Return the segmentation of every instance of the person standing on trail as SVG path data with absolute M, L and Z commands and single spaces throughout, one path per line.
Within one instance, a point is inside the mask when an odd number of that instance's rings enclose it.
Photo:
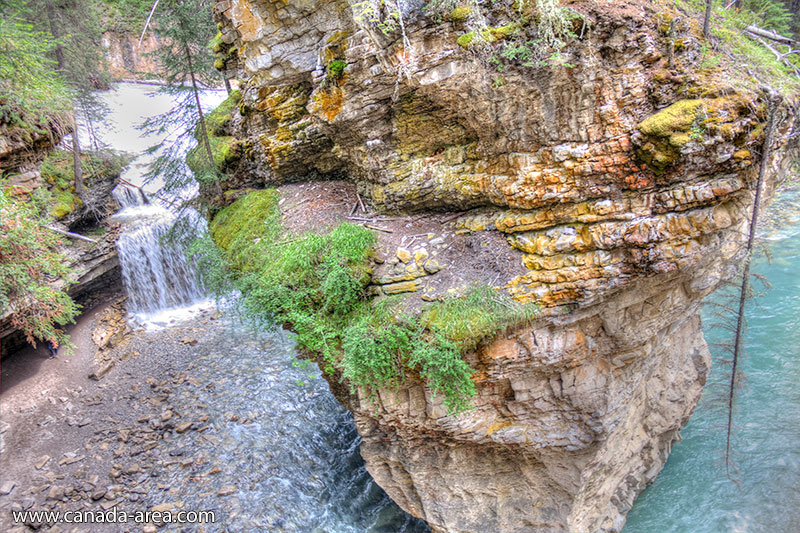
M 54 358 L 57 356 L 58 350 L 58 346 L 56 342 L 55 343 L 53 339 L 46 339 L 45 342 L 46 345 L 50 354 L 50 358 Z M 60 332 L 60 328 L 56 328 L 58 332 L 59 330 Z
M 47 346 L 48 350 L 50 354 L 50 358 L 55 358 L 57 354 L 58 349 L 56 345 L 55 345 L 53 341 L 48 339 L 45 342 Z

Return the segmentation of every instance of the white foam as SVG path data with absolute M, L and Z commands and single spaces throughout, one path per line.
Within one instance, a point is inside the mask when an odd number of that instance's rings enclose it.
M 137 313 L 129 314 L 128 319 L 134 326 L 140 327 L 148 331 L 156 331 L 196 320 L 199 315 L 215 309 L 214 301 L 210 299 L 203 299 L 191 304 L 187 306 L 164 309 L 149 313 Z

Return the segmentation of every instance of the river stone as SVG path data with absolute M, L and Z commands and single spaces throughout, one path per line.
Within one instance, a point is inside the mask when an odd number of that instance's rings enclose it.
M 191 429 L 194 424 L 193 422 L 189 421 L 185 422 L 183 422 L 178 425 L 174 430 L 178 433 L 184 433 Z
M 232 495 L 238 491 L 238 488 L 234 485 L 224 485 L 218 490 L 217 495 L 221 497 Z
M 8 480 L 3 482 L 0 486 L 0 496 L 9 495 L 14 489 L 16 485 L 15 481 Z

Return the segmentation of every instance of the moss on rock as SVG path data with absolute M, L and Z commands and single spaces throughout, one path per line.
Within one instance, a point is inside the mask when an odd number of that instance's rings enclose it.
M 475 38 L 476 34 L 474 30 L 463 34 L 457 38 L 457 44 L 463 48 L 469 48 L 472 44 Z
M 52 197 L 52 203 L 49 209 L 50 215 L 57 219 L 62 218 L 72 213 L 83 204 L 75 188 L 74 160 L 72 151 L 63 150 L 54 150 L 45 157 L 40 170 L 42 178 L 49 186 Z M 127 160 L 125 156 L 108 151 L 109 152 L 82 152 L 81 157 L 81 163 L 84 187 L 90 187 L 93 182 L 118 176 Z
M 50 209 L 50 215 L 56 219 L 60 219 L 74 212 L 74 210 L 83 204 L 76 194 L 68 190 L 56 190 L 53 196 L 54 202 Z
M 697 119 L 699 111 L 705 102 L 700 99 L 693 99 L 691 100 L 682 100 L 675 103 L 648 118 L 639 124 L 638 128 L 643 134 L 659 137 L 668 137 L 674 134 L 678 134 L 688 132 Z
M 472 13 L 471 7 L 465 5 L 461 5 L 456 7 L 450 12 L 449 17 L 451 21 L 456 22 L 460 22 L 464 21 L 469 18 Z
M 705 108 L 705 101 L 701 99 L 686 99 L 677 102 L 649 117 L 639 124 L 638 129 L 651 140 L 637 150 L 638 159 L 652 169 L 657 175 L 663 173 L 666 169 L 677 161 L 680 156 L 680 149 L 693 139 L 691 135 L 693 129 L 700 121 L 700 114 Z
M 239 91 L 235 90 L 216 108 L 205 116 L 205 123 L 215 169 L 220 172 L 226 172 L 243 156 L 242 142 L 228 134 L 229 126 L 233 118 L 234 113 L 242 98 Z M 199 123 L 193 133 L 198 143 L 195 147 L 188 151 L 186 157 L 187 164 L 196 175 L 203 175 L 208 168 L 207 161 L 207 156 Z
M 277 211 L 279 195 L 276 190 L 266 189 L 252 192 L 241 198 L 219 212 L 212 221 L 209 227 L 209 233 L 217 245 L 228 254 L 235 268 L 246 270 L 250 262 L 247 257 L 246 251 L 252 246 L 256 239 L 267 237 L 274 231 L 273 225 L 277 222 L 278 215 Z

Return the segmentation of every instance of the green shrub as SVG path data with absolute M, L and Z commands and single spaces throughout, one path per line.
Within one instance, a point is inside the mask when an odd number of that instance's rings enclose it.
M 497 332 L 506 324 L 530 319 L 536 309 L 512 301 L 488 287 L 472 289 L 466 296 L 434 304 L 419 318 L 409 318 L 395 311 L 402 303 L 399 296 L 372 302 L 365 293 L 370 280 L 370 257 L 376 242 L 375 234 L 361 226 L 343 223 L 326 233 L 287 234 L 281 226 L 277 191 L 263 190 L 250 193 L 221 211 L 210 224 L 209 232 L 221 250 L 226 265 L 221 267 L 215 253 L 205 253 L 206 260 L 216 272 L 230 268 L 235 271 L 246 314 L 267 318 L 295 331 L 298 348 L 317 355 L 324 371 L 332 374 L 339 370 L 352 387 L 362 387 L 371 395 L 383 387 L 395 387 L 410 375 L 418 375 L 425 380 L 434 394 L 441 394 L 450 412 L 458 412 L 468 408 L 475 391 L 471 369 L 461 354 L 475 348 L 480 340 Z
M 346 61 L 340 60 L 334 60 L 329 63 L 327 67 L 327 75 L 328 79 L 332 81 L 336 81 L 340 80 L 343 76 L 344 71 L 347 65 Z

